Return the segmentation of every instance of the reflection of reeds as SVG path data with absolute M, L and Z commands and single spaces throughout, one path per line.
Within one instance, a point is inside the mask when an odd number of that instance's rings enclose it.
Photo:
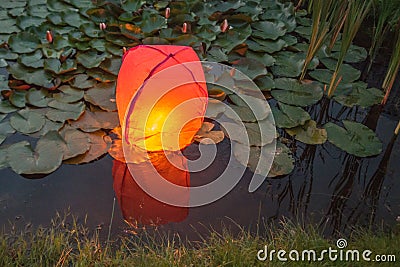
M 340 81 L 339 73 L 344 60 L 344 58 L 350 46 L 364 19 L 368 13 L 370 8 L 372 4 L 372 0 L 348 0 L 347 15 L 344 22 L 342 35 L 341 46 L 339 53 L 338 61 L 334 72 L 332 76 L 328 91 L 328 97 L 331 97 L 335 91 Z
M 398 20 L 400 15 L 400 9 L 398 8 L 400 4 L 400 0 L 374 0 L 374 25 L 372 35 L 371 45 L 368 53 L 369 59 L 368 65 L 366 71 L 368 73 L 379 50 L 386 34 L 393 26 Z
M 389 63 L 388 70 L 383 83 L 382 86 L 385 92 L 385 96 L 382 102 L 383 106 L 387 102 L 390 92 L 392 88 L 398 72 L 400 67 L 400 32 L 399 34 L 400 28 L 400 18 L 399 20 L 396 29 L 396 41 L 393 47 L 393 52 Z

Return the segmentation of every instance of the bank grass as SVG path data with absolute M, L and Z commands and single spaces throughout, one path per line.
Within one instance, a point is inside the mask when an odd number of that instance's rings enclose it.
M 256 256 L 258 251 L 267 246 L 268 250 L 299 250 L 312 249 L 319 251 L 331 247 L 336 249 L 336 238 L 324 238 L 319 229 L 313 226 L 304 227 L 287 221 L 282 222 L 278 225 L 265 225 L 260 230 L 263 234 L 252 233 L 240 227 L 234 231 L 224 228 L 220 232 L 211 229 L 196 241 L 188 241 L 175 234 L 168 234 L 155 231 L 146 231 L 132 235 L 122 234 L 116 239 L 109 242 L 100 240 L 98 231 L 90 232 L 84 223 L 80 223 L 74 218 L 72 223 L 67 223 L 65 219 L 58 219 L 52 221 L 49 227 L 39 227 L 35 230 L 29 229 L 18 231 L 14 229 L 3 231 L 0 237 L 0 266 L 280 266 L 284 265 L 291 266 L 366 266 L 365 262 L 349 262 L 333 261 L 311 262 L 304 261 L 298 262 L 279 262 L 275 256 L 274 261 L 259 261 Z M 347 237 L 348 243 L 347 249 L 370 250 L 374 253 L 385 254 L 394 254 L 400 261 L 400 234 L 397 227 L 390 230 L 372 231 L 359 229 Z M 383 263 L 369 262 L 367 266 L 395 266 L 397 263 Z

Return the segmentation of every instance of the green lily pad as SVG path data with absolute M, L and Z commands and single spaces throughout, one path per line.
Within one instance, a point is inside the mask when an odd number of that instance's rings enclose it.
M 11 50 L 6 48 L 0 48 L 0 58 L 7 60 L 14 60 L 18 58 L 18 54 L 16 53 L 11 52 Z
M 342 64 L 339 72 L 338 77 L 342 77 L 342 82 L 345 83 L 351 83 L 359 79 L 361 74 L 361 71 L 356 69 L 353 67 L 347 64 Z M 325 84 L 329 84 L 331 80 L 332 74 L 333 76 L 333 71 L 326 69 L 316 69 L 308 73 L 313 78 Z
M 275 54 L 276 62 L 271 68 L 272 72 L 273 72 L 274 76 L 293 77 L 298 77 L 301 73 L 304 63 L 306 55 L 303 53 L 295 53 L 287 51 L 282 51 Z M 313 59 L 307 69 L 312 69 L 316 67 L 319 63 L 318 59 L 314 58 Z
M 17 24 L 22 30 L 26 30 L 29 27 L 37 27 L 41 25 L 42 23 L 46 21 L 44 18 L 37 17 L 31 16 L 18 16 L 17 21 L 16 19 Z
M 61 12 L 61 15 L 64 22 L 65 23 L 71 26 L 78 28 L 83 24 L 84 24 L 90 21 L 88 21 L 79 14 L 78 12 L 74 11 L 70 10 L 72 11 L 65 11 Z
M 222 47 L 227 51 L 229 52 L 234 48 L 239 45 L 245 42 L 251 34 L 252 32 L 250 25 L 246 25 L 248 26 L 237 28 L 231 29 L 228 31 L 224 33 L 219 34 L 217 38 L 214 42 L 215 45 Z
M 121 6 L 122 6 L 123 9 L 128 12 L 134 12 L 136 11 L 146 3 L 146 1 L 142 0 L 125 0 L 127 1 L 123 1 Z
M 293 171 L 294 167 L 294 163 L 295 161 L 293 157 L 289 148 L 280 142 L 276 142 L 276 147 L 274 160 L 268 174 L 268 177 L 272 178 L 289 174 Z
M 327 133 L 325 129 L 323 128 L 317 128 L 316 123 L 314 120 L 308 120 L 304 125 L 298 126 L 294 128 L 286 129 L 285 129 L 288 134 L 295 137 L 295 139 L 299 141 L 304 143 L 313 145 L 318 144 L 322 144 L 326 142 L 327 138 Z
M 26 91 L 14 90 L 13 90 L 9 98 L 10 103 L 19 108 L 21 108 L 25 107 L 26 103 L 26 97 L 25 99 L 26 93 Z
M 80 131 L 75 129 L 67 128 L 66 130 L 62 130 L 60 133 L 65 142 L 63 160 L 65 160 L 76 157 L 85 153 L 90 149 L 90 140 L 89 136 L 84 133 Z
M 299 106 L 303 107 L 317 103 L 321 99 L 323 95 L 323 90 L 318 83 L 309 81 L 301 83 L 294 79 L 286 78 L 275 79 L 275 88 L 271 92 L 272 96 L 279 101 L 290 105 Z
M 258 87 L 259 87 L 261 91 L 269 91 L 273 88 L 275 88 L 275 83 L 272 77 L 267 75 L 265 76 L 263 76 L 256 79 L 254 81 Z
M 273 107 L 272 110 L 277 127 L 282 128 L 292 128 L 296 127 L 300 125 L 304 125 L 307 121 L 311 119 L 311 118 L 308 112 L 307 112 L 303 109 L 302 108 L 284 104 L 282 103 L 278 103 L 279 105 L 279 109 Z
M 328 140 L 334 145 L 350 154 L 360 157 L 367 157 L 377 155 L 381 153 L 382 149 L 382 144 L 374 132 L 366 126 L 360 123 L 344 120 L 343 122 L 345 129 L 333 123 L 327 123 L 324 127 L 328 134 Z
M 0 22 L 2 26 L 0 29 L 0 33 L 3 34 L 7 34 L 16 33 L 20 31 L 20 29 L 15 25 L 16 23 L 17 22 L 13 19 L 6 19 L 4 20 L 0 20 Z
M 285 41 L 279 38 L 280 39 L 274 40 L 265 40 L 254 38 L 246 40 L 246 43 L 249 49 L 256 52 L 262 52 L 271 54 L 273 53 L 281 50 L 287 45 Z
M 72 87 L 67 85 L 64 85 L 60 87 L 57 89 L 61 92 L 53 95 L 53 98 L 60 102 L 67 103 L 72 103 L 78 101 L 82 99 L 84 95 L 84 91 L 80 89 L 76 89 Z
M 7 156 L 7 147 L 0 147 L 0 169 L 3 169 L 9 167 Z
M 86 110 L 79 119 L 71 123 L 70 125 L 75 128 L 78 128 L 85 132 L 93 132 L 102 129 L 113 129 L 119 125 L 119 120 L 117 112 L 113 112 L 97 111 L 93 112 L 88 110 Z
M 34 150 L 26 140 L 9 146 L 7 150 L 8 156 L 8 162 L 13 171 L 19 174 L 47 174 L 53 172 L 61 165 L 63 156 L 63 141 L 57 132 L 53 131 L 40 138 Z
M 14 106 L 7 100 L 0 100 L 0 113 L 10 113 L 14 112 L 18 110 L 18 108 Z
M 41 50 L 37 50 L 32 54 L 24 54 L 22 55 L 18 58 L 18 62 L 22 64 L 27 67 L 38 68 L 43 68 L 44 64 L 44 60 L 42 58 L 43 55 Z
M 165 18 L 157 14 L 152 13 L 145 11 L 144 11 L 142 15 L 142 21 L 139 25 L 141 29 L 144 33 L 151 33 L 162 28 L 166 28 L 167 26 Z
M 260 62 L 256 60 L 248 58 L 241 58 L 241 59 L 235 62 L 234 61 L 233 67 L 237 68 L 239 70 L 249 77 L 250 79 L 254 79 L 260 76 L 266 75 L 267 71 L 264 65 Z
M 45 118 L 45 122 L 42 128 L 37 132 L 29 134 L 29 136 L 36 138 L 39 138 L 45 135 L 49 132 L 54 131 L 58 131 L 63 127 L 64 123 L 62 122 L 55 122 Z M 41 110 L 35 110 L 35 112 L 45 115 L 47 110 L 49 109 L 45 108 Z
M 47 105 L 50 100 L 50 98 L 47 90 L 43 89 L 39 90 L 33 88 L 29 90 L 26 95 L 26 99 L 27 103 L 33 106 L 38 107 L 47 107 Z
M 112 83 L 99 83 L 94 86 L 86 91 L 84 97 L 85 100 L 107 111 L 116 111 L 117 109 L 115 101 L 115 82 L 110 82 Z
M 116 76 L 108 72 L 106 72 L 99 68 L 94 68 L 89 70 L 88 69 L 87 73 L 89 76 L 102 83 L 108 83 L 116 81 Z
M 275 40 L 279 37 L 283 36 L 286 32 L 285 24 L 283 22 L 259 21 L 260 22 L 255 22 L 251 24 L 253 31 L 252 36 L 263 39 L 270 39 Z
M 48 106 L 52 108 L 46 113 L 46 117 L 51 120 L 54 121 L 59 122 L 63 122 L 67 120 L 77 120 L 85 110 L 85 104 L 81 101 L 82 102 L 72 103 L 64 103 L 57 100 L 53 100 L 48 103 Z
M 367 53 L 368 54 L 365 48 L 359 46 L 353 45 L 351 45 L 348 50 L 344 58 L 344 61 L 350 63 L 356 63 L 364 61 L 367 57 Z M 334 52 L 336 53 L 332 53 L 331 56 L 336 59 L 339 57 L 339 53 L 341 52 Z
M 23 133 L 24 134 L 28 134 L 36 132 L 40 130 L 43 126 L 45 122 L 45 119 L 43 115 L 37 113 L 27 109 L 24 109 L 17 112 L 10 117 L 10 123 L 13 128 L 19 132 Z
M 30 53 L 34 51 L 39 47 L 40 43 L 40 39 L 35 35 L 31 33 L 27 32 L 20 32 L 16 34 L 11 36 L 10 35 L 9 41 L 8 43 L 12 51 L 16 53 Z
M 274 57 L 266 53 L 260 53 L 254 52 L 249 50 L 249 51 L 246 52 L 246 57 L 252 59 L 254 59 L 260 62 L 266 66 L 269 67 L 275 64 L 276 60 Z
M 208 61 L 219 62 L 224 62 L 228 61 L 228 57 L 226 53 L 222 48 L 216 47 L 212 47 L 207 53 L 207 57 Z
M 48 88 L 52 86 L 52 82 L 53 78 L 51 74 L 45 70 L 44 69 L 40 69 L 28 68 L 18 63 L 14 63 L 14 64 L 8 67 L 7 69 L 9 73 L 13 75 L 13 77 L 19 80 L 22 80 L 29 84 L 32 84 Z
M 107 153 L 107 152 L 111 146 L 112 142 L 111 137 L 107 136 L 105 132 L 101 131 L 95 131 L 97 132 L 90 133 L 86 133 L 87 137 L 89 138 L 89 142 L 90 146 L 89 150 L 85 153 L 76 157 L 68 159 L 69 160 L 64 161 L 64 163 L 69 164 L 78 164 L 87 163 L 97 159 Z
M 76 61 L 72 59 L 68 59 L 65 61 L 61 63 L 61 61 L 59 59 L 55 58 L 47 58 L 49 59 L 45 59 L 44 66 L 45 69 L 52 72 L 56 74 L 62 74 L 73 71 L 77 69 L 77 65 Z
M 16 130 L 12 127 L 9 121 L 7 120 L 8 121 L 4 121 L 0 122 L 0 144 L 2 144 L 9 134 L 14 134 Z
M 94 24 L 95 23 L 86 23 L 80 26 L 80 30 L 84 33 L 89 37 L 94 38 L 102 37 L 104 34 L 105 33 L 101 30 L 100 30 L 99 26 Z
M 246 127 L 246 132 L 244 131 L 231 136 L 229 137 L 238 143 L 247 144 L 247 137 L 249 146 L 263 146 L 272 143 L 275 138 L 276 134 L 276 129 L 271 120 L 266 119 L 253 123 L 244 123 L 245 129 Z M 234 130 L 234 126 L 231 125 L 230 128 Z M 240 129 L 238 125 L 236 128 Z
M 87 89 L 93 87 L 96 83 L 96 81 L 91 79 L 89 79 L 89 76 L 85 74 L 78 74 L 68 83 L 73 87 L 81 89 Z
M 226 108 L 224 104 L 220 101 L 215 99 L 209 99 L 206 112 L 205 117 L 214 119 L 218 117 L 218 115 L 224 112 Z
M 113 57 L 114 58 L 110 58 L 103 61 L 99 67 L 103 70 L 113 75 L 117 76 L 119 72 L 122 62 L 121 58 L 117 58 Z
M 85 67 L 87 68 L 91 68 L 98 67 L 108 56 L 106 53 L 98 54 L 98 52 L 94 50 L 90 50 L 92 51 L 82 52 L 78 52 L 77 55 L 77 61 Z
M 339 88 L 335 92 L 333 98 L 338 102 L 343 105 L 348 107 L 359 106 L 365 108 L 369 107 L 376 104 L 380 104 L 384 96 L 383 91 L 376 88 L 367 88 L 367 83 L 358 82 L 356 83 L 348 84 Z

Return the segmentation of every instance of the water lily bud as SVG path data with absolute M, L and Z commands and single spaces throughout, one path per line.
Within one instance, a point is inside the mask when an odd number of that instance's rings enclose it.
M 228 30 L 229 26 L 227 19 L 224 19 L 224 20 L 220 26 L 221 32 L 226 32 Z
M 107 26 L 106 25 L 105 23 L 100 23 L 99 26 L 100 30 L 105 30 Z
M 126 47 L 123 47 L 123 55 L 125 55 L 127 51 Z
M 170 16 L 170 9 L 168 6 L 165 10 L 165 17 L 167 20 Z
M 187 31 L 187 23 L 185 22 L 184 24 L 183 22 L 182 33 L 186 33 Z
M 53 39 L 53 37 L 51 31 L 48 30 L 46 33 L 46 38 L 49 43 L 52 43 Z

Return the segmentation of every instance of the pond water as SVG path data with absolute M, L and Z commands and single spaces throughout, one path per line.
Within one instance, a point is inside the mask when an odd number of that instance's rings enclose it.
M 199 234 L 206 235 L 210 225 L 217 231 L 223 224 L 237 229 L 237 225 L 256 229 L 257 222 L 274 222 L 284 217 L 300 221 L 318 223 L 323 226 L 327 235 L 333 234 L 336 230 L 347 232 L 355 226 L 393 225 L 400 214 L 400 189 L 398 175 L 400 168 L 400 139 L 394 140 L 390 143 L 398 118 L 383 113 L 378 117 L 376 129 L 378 137 L 384 142 L 383 153 L 376 157 L 362 159 L 350 156 L 329 143 L 319 146 L 305 145 L 289 141 L 288 146 L 295 150 L 296 166 L 293 173 L 282 178 L 267 179 L 259 189 L 253 193 L 248 193 L 247 189 L 252 173 L 247 170 L 240 182 L 230 193 L 221 199 L 208 205 L 192 209 L 180 221 L 158 226 L 158 229 L 169 230 L 192 239 L 197 239 Z M 63 165 L 55 172 L 41 179 L 25 179 L 8 169 L 0 170 L 0 225 L 8 229 L 13 225 L 22 230 L 27 223 L 47 226 L 57 211 L 61 213 L 68 210 L 82 219 L 87 215 L 89 229 L 103 228 L 102 233 L 106 234 L 110 221 L 114 197 L 112 172 L 113 160 L 109 155 L 92 163 L 84 165 Z M 226 139 L 218 145 L 217 160 L 206 170 L 191 174 L 190 181 L 192 186 L 203 184 L 222 171 L 229 157 L 229 143 Z M 113 237 L 131 228 L 124 222 L 118 202 L 116 202 L 112 228 Z M 185 155 L 189 158 L 195 158 L 199 152 L 197 143 L 186 148 Z

